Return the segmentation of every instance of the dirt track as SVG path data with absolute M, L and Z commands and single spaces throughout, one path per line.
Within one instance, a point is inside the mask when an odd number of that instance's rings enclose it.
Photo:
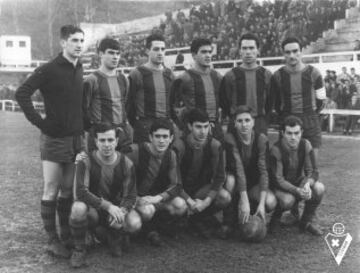
M 42 251 L 46 238 L 42 228 L 39 209 L 42 185 L 42 180 L 38 148 L 39 132 L 25 120 L 21 113 L 0 112 L 0 141 L 2 150 L 0 168 L 0 272 L 85 272 L 89 273 L 98 272 L 185 272 L 227 272 L 360 272 L 360 214 L 359 210 L 360 198 L 360 140 L 344 140 L 324 139 L 320 162 L 321 181 L 327 186 L 327 193 L 319 212 L 319 222 L 330 231 L 334 223 L 342 222 L 353 237 L 353 241 L 340 266 L 336 264 L 327 247 L 324 238 L 316 238 L 309 235 L 300 234 L 296 228 L 284 228 L 269 236 L 260 244 L 251 244 L 213 239 L 206 242 L 187 234 L 182 234 L 177 241 L 166 240 L 166 245 L 161 248 L 153 248 L 142 242 L 134 243 L 130 252 L 120 259 L 112 259 L 103 247 L 98 247 L 90 252 L 89 257 L 90 266 L 83 270 L 71 270 L 67 261 L 50 258 Z

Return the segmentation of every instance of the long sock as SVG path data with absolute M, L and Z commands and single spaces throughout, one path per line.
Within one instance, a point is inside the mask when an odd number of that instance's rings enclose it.
M 301 219 L 301 223 L 304 224 L 311 222 L 315 215 L 315 212 L 321 201 L 322 200 L 308 200 L 310 201 L 306 201 L 305 204 L 303 214 Z
M 48 235 L 50 240 L 57 238 L 56 227 L 56 201 L 50 200 L 41 200 L 41 217 L 43 222 L 44 228 Z
M 70 238 L 71 233 L 69 223 L 69 217 L 71 212 L 72 198 L 67 198 L 59 197 L 57 201 L 57 210 L 59 219 L 60 231 L 60 235 L 61 239 L 65 241 L 66 240 Z
M 223 210 L 223 224 L 227 226 L 235 228 L 237 224 L 237 217 L 238 219 L 237 210 L 238 198 L 235 197 L 235 199 L 231 201 L 231 203 L 224 209 Z
M 76 249 L 85 249 L 85 242 L 86 234 L 88 226 L 88 222 L 87 217 L 83 217 L 85 218 L 81 220 L 70 219 L 71 235 L 72 233 L 74 245 Z

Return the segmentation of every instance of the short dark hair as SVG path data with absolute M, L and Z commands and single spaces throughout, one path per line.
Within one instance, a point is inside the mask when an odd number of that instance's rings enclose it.
M 116 126 L 110 123 L 95 123 L 92 128 L 93 135 L 96 139 L 98 133 L 102 133 L 106 132 L 110 130 L 114 130 L 116 138 L 120 137 L 119 136 L 119 132 Z
M 99 43 L 98 48 L 98 52 L 105 52 L 107 49 L 120 50 L 120 43 L 116 40 L 112 38 L 103 38 Z
M 190 49 L 191 53 L 197 54 L 200 47 L 205 46 L 212 46 L 212 44 L 210 40 L 205 38 L 196 38 L 192 41 Z
M 207 122 L 210 120 L 208 114 L 204 111 L 197 108 L 192 108 L 187 114 L 187 121 L 189 124 L 193 124 L 195 122 Z
M 146 39 L 146 45 L 145 45 L 147 49 L 150 49 L 152 45 L 152 42 L 155 41 L 161 41 L 165 42 L 165 39 L 163 35 L 158 33 L 156 33 L 149 35 Z
M 299 125 L 302 130 L 303 128 L 303 123 L 301 119 L 295 116 L 291 115 L 287 117 L 286 117 L 283 122 L 282 127 L 282 131 L 285 131 L 286 126 L 290 127 L 294 127 L 298 125 Z
M 237 115 L 244 113 L 248 113 L 249 114 L 253 117 L 252 111 L 253 112 L 252 108 L 246 105 L 240 105 L 242 106 L 238 106 L 235 110 L 235 112 L 233 116 L 234 118 L 235 119 Z
M 243 40 L 254 40 L 258 49 L 260 46 L 259 38 L 254 34 L 252 33 L 245 33 L 247 34 L 243 34 L 240 39 L 239 43 L 239 47 L 241 48 L 241 44 Z
M 174 127 L 171 121 L 167 118 L 160 118 L 155 120 L 154 121 L 151 125 L 149 130 L 149 134 L 151 135 L 156 131 L 160 129 L 170 130 L 170 135 L 173 135 L 174 133 Z
M 288 37 L 284 39 L 281 44 L 282 50 L 284 50 L 284 48 L 287 44 L 292 43 L 297 43 L 299 46 L 301 51 L 302 49 L 302 45 L 300 41 L 297 37 Z
M 72 25 L 65 25 L 60 28 L 60 38 L 64 40 L 66 40 L 68 39 L 70 35 L 80 32 L 80 33 L 84 34 L 84 31 L 80 28 L 76 26 Z

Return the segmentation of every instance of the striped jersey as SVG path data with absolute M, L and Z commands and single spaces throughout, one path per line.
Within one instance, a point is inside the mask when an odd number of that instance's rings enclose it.
M 132 124 L 136 118 L 155 118 L 170 117 L 169 98 L 171 85 L 174 79 L 174 76 L 171 70 L 167 68 L 160 70 L 151 69 L 143 65 L 142 65 L 130 72 L 129 77 L 130 86 L 128 99 L 127 101 L 126 108 L 129 119 Z
M 126 121 L 125 103 L 128 87 L 128 83 L 126 77 L 122 74 L 108 76 L 100 71 L 95 71 L 95 72 L 86 77 L 84 81 L 84 106 L 85 120 L 91 124 L 95 123 L 106 122 L 116 125 L 119 125 Z
M 306 65 L 301 71 L 291 71 L 285 66 L 282 67 L 273 74 L 273 88 L 271 92 L 275 94 L 275 110 L 280 114 L 314 114 L 320 110 L 323 101 L 326 97 L 326 93 L 321 74 L 318 69 L 310 65 Z
M 145 142 L 144 143 L 131 145 L 131 151 L 125 155 L 134 163 L 136 174 L 138 196 L 153 195 L 160 195 L 163 197 L 162 202 L 173 198 L 179 193 L 181 186 L 178 171 L 177 160 L 174 150 L 169 149 L 161 156 L 152 153 L 150 147 L 151 143 Z
M 211 121 L 216 121 L 218 117 L 219 97 L 219 92 L 222 76 L 216 71 L 211 69 L 207 74 L 193 69 L 188 69 L 175 80 L 171 90 L 171 97 L 170 102 L 172 109 L 179 107 L 184 107 L 188 110 L 194 108 L 198 108 L 208 113 Z
M 117 159 L 111 164 L 104 163 L 97 155 L 97 150 L 96 150 L 90 153 L 88 158 L 81 161 L 77 164 L 75 179 L 76 179 L 76 194 L 78 199 L 84 202 L 89 206 L 99 209 L 100 208 L 105 209 L 110 205 L 109 201 L 114 205 L 126 208 L 129 212 L 135 204 L 136 198 L 136 182 L 134 166 L 130 159 L 117 151 Z
M 252 114 L 254 117 L 267 115 L 271 107 L 270 97 L 271 77 L 272 75 L 270 71 L 261 66 L 250 69 L 239 66 L 232 69 L 225 74 L 222 82 L 220 94 L 220 106 L 226 116 L 230 116 L 234 114 L 237 107 L 242 105 L 246 105 L 252 109 Z
M 261 191 L 266 191 L 268 187 L 268 170 L 267 162 L 269 154 L 269 143 L 266 135 L 253 132 L 251 136 L 251 141 L 249 144 L 245 144 L 240 138 L 235 131 L 231 132 L 228 132 L 225 137 L 226 167 L 228 171 L 234 175 L 237 187 L 240 192 L 249 190 L 254 186 L 258 184 Z
M 270 178 L 275 187 L 279 187 L 284 190 L 289 192 L 296 193 L 296 187 L 303 186 L 299 184 L 302 182 L 298 180 L 304 177 L 304 175 L 309 178 L 311 177 L 316 181 L 318 180 L 319 176 L 317 165 L 312 147 L 309 141 L 305 139 L 301 139 L 297 149 L 292 149 L 288 146 L 283 138 L 275 143 L 271 149 L 270 154 Z

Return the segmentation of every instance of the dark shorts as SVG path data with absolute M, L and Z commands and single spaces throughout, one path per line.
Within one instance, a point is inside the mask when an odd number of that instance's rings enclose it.
M 303 133 L 302 137 L 310 141 L 311 144 L 313 148 L 319 148 L 321 147 L 322 139 L 321 124 L 319 115 L 301 115 L 295 114 L 295 116 L 296 116 L 302 120 L 303 124 Z
M 40 136 L 40 146 L 41 160 L 50 161 L 60 163 L 69 163 L 74 162 L 76 154 L 80 152 L 82 148 L 82 136 L 71 136 L 59 138 L 50 137 L 42 133 Z
M 119 139 L 118 144 L 116 148 L 116 150 L 121 151 L 126 147 L 127 147 L 133 143 L 133 130 L 130 124 L 127 123 L 116 128 L 119 130 Z M 92 151 L 97 149 L 95 142 L 94 134 L 92 129 L 90 129 L 90 132 L 87 139 L 87 148 L 89 153 Z
M 322 142 L 322 138 L 320 118 L 318 115 L 309 116 L 305 115 L 301 116 L 299 116 L 303 122 L 303 127 L 304 129 L 303 134 L 303 138 L 309 140 L 312 145 L 313 148 L 320 148 Z

